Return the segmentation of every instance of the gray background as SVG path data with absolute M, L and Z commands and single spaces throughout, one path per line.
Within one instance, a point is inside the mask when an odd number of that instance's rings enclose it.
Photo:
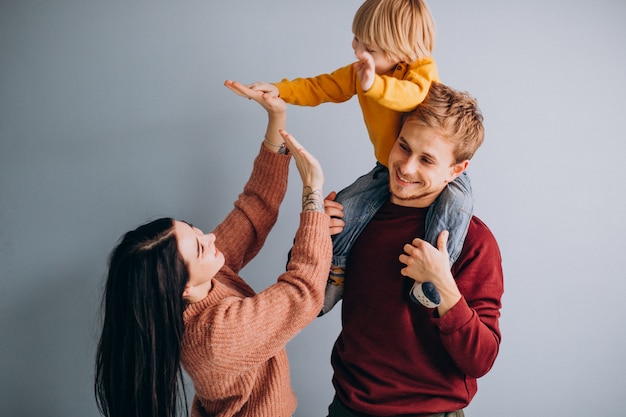
M 262 137 L 266 116 L 261 108 L 223 88 L 223 80 L 272 81 L 327 72 L 352 61 L 351 20 L 361 0 L 273 1 L 155 1 L 3 0 L 0 11 L 0 416 L 96 417 L 92 388 L 94 352 L 99 328 L 98 306 L 108 253 L 122 233 L 150 219 L 166 215 L 191 221 L 209 231 L 224 217 L 243 186 Z M 469 167 L 476 198 L 476 213 L 493 229 L 503 252 L 506 287 L 501 324 L 504 338 L 494 370 L 479 381 L 479 393 L 467 411 L 468 416 L 624 415 L 626 403 L 626 311 L 622 303 L 626 282 L 623 266 L 626 203 L 623 178 L 626 53 L 626 2 L 541 0 L 518 2 L 430 0 L 439 33 L 435 54 L 443 81 L 477 97 L 486 119 L 487 138 Z M 375 164 L 356 99 L 345 104 L 289 109 L 289 128 L 321 161 L 327 174 L 326 191 L 341 188 Z M 289 343 L 293 383 L 300 402 L 297 416 L 323 416 L 332 396 L 329 352 L 340 327 L 337 309 L 315 322 Z M 259 290 L 271 284 L 282 268 L 297 222 L 300 183 L 294 175 L 278 224 L 261 254 L 242 274 Z

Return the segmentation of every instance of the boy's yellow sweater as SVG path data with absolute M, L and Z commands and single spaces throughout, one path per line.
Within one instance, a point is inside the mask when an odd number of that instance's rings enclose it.
M 282 99 L 291 104 L 305 106 L 316 106 L 325 102 L 342 103 L 357 94 L 370 139 L 373 144 L 376 160 L 387 167 L 389 153 L 398 135 L 401 124 L 402 114 L 413 110 L 424 100 L 433 81 L 440 81 L 434 58 L 428 57 L 410 64 L 400 63 L 387 74 L 377 75 L 371 88 L 366 93 L 362 90 L 353 63 L 328 74 L 324 74 L 310 78 L 285 79 L 275 84 L 279 90 L 279 94 Z

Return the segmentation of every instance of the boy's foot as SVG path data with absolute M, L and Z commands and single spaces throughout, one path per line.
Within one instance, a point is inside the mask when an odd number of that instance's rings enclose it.
M 344 286 L 344 280 L 345 272 L 344 268 L 332 267 L 331 268 L 327 282 L 325 292 L 324 303 L 322 309 L 319 314 L 318 317 L 323 315 L 331 310 L 334 306 L 342 297 Z
M 423 305 L 428 308 L 435 308 L 440 304 L 441 300 L 440 295 L 435 287 L 431 282 L 427 282 L 421 283 L 415 282 L 410 293 L 411 299 L 415 302 Z

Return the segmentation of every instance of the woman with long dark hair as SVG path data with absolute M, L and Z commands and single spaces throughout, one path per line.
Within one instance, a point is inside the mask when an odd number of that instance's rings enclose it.
M 268 124 L 265 137 L 248 181 L 229 215 L 212 233 L 205 234 L 189 223 L 166 218 L 153 221 L 125 234 L 110 256 L 108 273 L 103 300 L 103 328 L 97 351 L 95 389 L 99 410 L 108 417 L 172 417 L 188 413 L 182 370 L 186 371 L 193 383 L 195 392 L 191 412 L 191 416 L 292 416 L 296 408 L 296 398 L 291 388 L 285 344 L 315 318 L 321 309 L 331 256 L 330 217 L 325 213 L 322 193 L 323 173 L 318 161 L 284 130 L 286 121 L 286 105 L 281 99 L 251 90 L 240 84 L 227 81 L 226 86 L 237 93 L 257 101 L 268 111 Z M 279 276 L 277 282 L 258 294 L 237 274 L 258 253 L 277 218 L 278 210 L 286 191 L 289 162 L 293 155 L 303 183 L 302 211 L 287 271 Z

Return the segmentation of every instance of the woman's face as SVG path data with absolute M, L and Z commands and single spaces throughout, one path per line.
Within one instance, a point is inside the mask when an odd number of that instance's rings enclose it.
M 199 229 L 187 223 L 179 221 L 175 221 L 175 232 L 177 239 L 178 249 L 188 269 L 189 277 L 188 288 L 198 287 L 210 281 L 222 267 L 225 261 L 224 256 L 215 245 L 215 235 L 211 233 L 205 234 Z

